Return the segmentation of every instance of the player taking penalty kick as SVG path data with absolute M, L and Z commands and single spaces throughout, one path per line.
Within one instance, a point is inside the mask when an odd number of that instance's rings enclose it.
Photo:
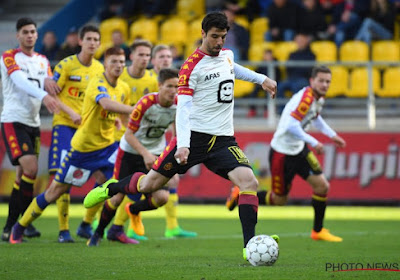
M 242 226 L 244 247 L 255 234 L 257 220 L 258 200 L 256 194 L 258 184 L 247 158 L 235 141 L 233 127 L 233 90 L 235 78 L 260 84 L 267 91 L 274 97 L 276 90 L 276 82 L 263 75 L 257 73 L 234 63 L 233 51 L 223 48 L 229 27 L 227 19 L 224 13 L 215 12 L 205 16 L 202 22 L 202 45 L 184 63 L 179 73 L 178 103 L 176 120 L 177 132 L 177 137 L 172 140 L 157 160 L 147 175 L 137 172 L 117 182 L 109 181 L 89 193 L 84 200 L 85 207 L 91 207 L 118 193 L 130 194 L 145 193 L 154 193 L 160 190 L 176 173 L 185 174 L 189 168 L 202 162 L 208 169 L 226 179 L 230 180 L 240 188 L 239 203 L 239 215 Z M 244 249 L 243 256 L 247 259 Z
M 119 113 L 127 120 L 128 114 L 132 111 L 133 107 L 129 106 L 129 89 L 126 84 L 118 79 L 122 72 L 125 62 L 125 55 L 123 49 L 114 47 L 109 49 L 105 53 L 105 73 L 94 78 L 90 81 L 85 93 L 82 114 L 82 123 L 77 130 L 74 135 L 71 142 L 71 149 L 64 158 L 60 168 L 57 172 L 53 181 L 48 189 L 43 193 L 37 196 L 32 202 L 21 219 L 13 227 L 10 238 L 10 243 L 21 243 L 23 230 L 36 219 L 40 216 L 46 207 L 51 203 L 55 201 L 72 186 L 82 186 L 88 179 L 93 174 L 98 182 L 103 178 L 103 182 L 112 175 L 113 165 L 109 159 L 116 149 L 114 142 L 115 121 Z

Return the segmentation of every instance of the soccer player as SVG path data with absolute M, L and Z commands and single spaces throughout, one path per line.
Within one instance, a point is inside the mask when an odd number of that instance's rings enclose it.
M 131 54 L 132 64 L 129 68 L 125 68 L 124 72 L 121 77 L 126 82 L 129 84 L 134 94 L 133 99 L 131 96 L 131 101 L 134 100 L 133 105 L 144 95 L 150 92 L 154 92 L 158 91 L 158 86 L 157 77 L 161 69 L 172 67 L 172 56 L 170 48 L 166 45 L 156 45 L 151 51 L 151 43 L 143 40 L 137 40 L 131 47 L 133 56 Z M 166 213 L 166 226 L 165 235 L 167 238 L 180 237 L 196 237 L 197 233 L 185 230 L 180 227 L 178 223 L 177 214 L 178 196 L 177 189 L 179 182 L 179 176 L 175 175 L 170 181 L 168 185 L 170 193 L 168 201 L 164 208 Z M 131 201 L 127 195 L 125 200 L 117 210 L 115 222 L 118 225 L 123 225 L 128 218 L 124 206 Z M 127 232 L 128 237 L 139 239 L 146 239 L 140 235 L 137 235 L 133 229 L 132 223 Z M 148 66 L 150 55 L 151 53 L 153 69 L 149 70 L 144 69 Z M 134 198 L 139 201 L 139 195 Z M 156 82 L 154 87 L 153 79 Z M 136 217 L 139 221 L 140 216 Z M 146 60 L 146 66 L 143 65 Z
M 148 173 L 157 158 L 165 148 L 165 133 L 169 126 L 174 123 L 176 111 L 176 106 L 175 97 L 178 87 L 178 70 L 166 68 L 160 71 L 158 79 L 159 83 L 159 92 L 149 94 L 141 98 L 134 108 L 126 131 L 121 140 L 116 162 L 115 165 L 113 178 L 117 179 L 125 177 L 136 172 Z M 147 194 L 145 199 L 140 200 L 141 193 L 136 194 L 137 198 L 132 197 L 135 203 L 122 204 L 118 209 L 125 208 L 131 219 L 131 223 L 134 227 L 137 235 L 137 239 L 144 235 L 144 227 L 140 218 L 140 212 L 155 209 L 165 204 L 168 199 L 169 193 L 167 189 L 162 189 L 151 194 Z M 117 208 L 123 200 L 125 195 L 120 192 L 105 202 L 102 212 L 100 222 L 88 245 L 96 247 L 104 234 L 104 230 L 114 216 Z M 126 220 L 124 218 L 121 224 L 117 218 L 113 225 L 107 233 L 107 238 L 125 243 L 132 243 L 130 238 L 126 236 L 123 230 L 123 226 Z
M 255 228 L 257 221 L 258 200 L 256 194 L 258 184 L 247 158 L 235 141 L 233 126 L 233 91 L 235 78 L 258 83 L 274 97 L 276 92 L 276 82 L 263 75 L 250 70 L 235 63 L 232 51 L 223 47 L 229 27 L 225 14 L 218 12 L 206 14 L 202 22 L 202 44 L 184 63 L 179 73 L 178 103 L 176 119 L 177 137 L 172 140 L 154 164 L 148 174 L 137 172 L 116 182 L 112 180 L 89 192 L 84 201 L 85 207 L 93 206 L 120 192 L 125 194 L 154 193 L 160 190 L 176 173 L 183 174 L 191 167 L 202 162 L 209 169 L 224 178 L 230 180 L 240 188 L 239 201 L 239 214 L 242 226 L 244 247 L 255 234 Z M 242 255 L 247 260 L 245 248 Z
M 294 95 L 286 105 L 283 111 L 276 131 L 271 142 L 271 149 L 269 157 L 270 163 L 272 183 L 272 189 L 267 192 L 258 192 L 258 195 L 260 204 L 276 205 L 285 205 L 292 185 L 292 180 L 296 174 L 300 176 L 309 183 L 313 190 L 312 203 L 315 215 L 313 228 L 311 232 L 311 239 L 318 240 L 336 242 L 341 242 L 343 239 L 332 234 L 326 229 L 323 226 L 329 184 L 323 173 L 318 160 L 308 146 L 309 144 L 319 154 L 323 153 L 323 144 L 305 131 L 308 127 L 311 124 L 331 139 L 339 147 L 344 147 L 346 143 L 323 119 L 320 113 L 322 109 L 324 101 L 324 97 L 329 88 L 331 80 L 331 73 L 330 69 L 324 66 L 316 66 L 312 70 L 309 86 L 302 89 Z M 227 201 L 227 206 L 229 210 L 233 210 L 237 202 L 238 194 L 238 190 L 235 186 L 232 191 L 231 196 Z
M 129 89 L 125 82 L 118 79 L 122 72 L 125 64 L 125 58 L 124 51 L 116 47 L 108 49 L 105 53 L 105 70 L 104 74 L 92 78 L 87 87 L 85 94 L 82 110 L 82 123 L 76 131 L 71 141 L 71 148 L 63 160 L 49 188 L 44 192 L 36 197 L 29 206 L 22 218 L 13 226 L 10 238 L 10 243 L 20 243 L 22 240 L 22 232 L 32 221 L 39 217 L 46 207 L 51 203 L 55 201 L 63 194 L 68 191 L 71 186 L 82 186 L 89 178 L 93 173 L 97 182 L 104 181 L 111 176 L 113 168 L 113 163 L 109 162 L 109 158 L 115 151 L 114 139 L 115 121 L 117 114 L 126 115 L 130 113 L 133 108 L 129 105 Z
M 151 71 L 157 75 L 158 75 L 161 69 L 166 68 L 170 68 L 172 67 L 173 59 L 171 49 L 166 45 L 161 44 L 155 46 L 152 51 L 152 57 L 151 62 L 153 66 L 153 68 Z
M 90 25 L 86 25 L 80 30 L 79 39 L 79 43 L 81 50 L 78 54 L 69 56 L 58 63 L 55 68 L 53 78 L 62 90 L 58 95 L 59 100 L 61 101 L 60 112 L 54 115 L 53 121 L 52 136 L 48 162 L 48 167 L 50 178 L 51 183 L 64 157 L 71 148 L 70 142 L 75 132 L 82 121 L 81 114 L 84 96 L 84 93 L 91 78 L 104 72 L 104 68 L 102 64 L 93 57 L 100 44 L 100 33 L 97 27 Z M 68 192 L 60 196 L 56 203 L 58 208 L 59 232 L 58 242 L 62 243 L 73 242 L 72 238 L 69 231 L 69 212 L 70 194 Z M 90 237 L 89 233 L 90 227 L 84 227 L 80 226 L 77 231 L 78 235 L 86 238 Z M 85 218 L 85 222 L 90 223 Z
M 23 214 L 32 200 L 34 184 L 38 169 L 38 156 L 40 148 L 40 117 L 39 113 L 42 102 L 50 112 L 57 112 L 59 106 L 57 100 L 47 93 L 55 94 L 59 90 L 55 82 L 51 80 L 52 73 L 49 62 L 46 57 L 35 52 L 34 47 L 38 37 L 36 24 L 31 18 L 21 18 L 16 22 L 17 38 L 19 44 L 18 48 L 5 51 L 2 55 L 0 64 L 4 99 L 4 106 L 1 115 L 1 127 L 2 135 L 10 161 L 16 168 L 16 177 L 9 204 L 9 214 L 2 235 L 2 240 L 8 241 L 12 227 L 18 219 L 19 215 Z M 24 234 L 28 237 L 41 236 L 39 232 L 31 225 Z

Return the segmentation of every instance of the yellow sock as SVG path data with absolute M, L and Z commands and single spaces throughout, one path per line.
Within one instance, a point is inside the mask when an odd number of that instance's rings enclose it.
M 104 203 L 100 203 L 92 207 L 87 209 L 86 212 L 85 216 L 83 220 L 85 222 L 91 224 L 93 221 L 96 215 L 97 211 L 101 210 L 103 206 Z
M 42 214 L 43 210 L 38 206 L 36 198 L 34 198 L 26 210 L 23 216 L 22 217 L 19 221 L 19 222 L 22 226 L 26 227 L 39 217 Z
M 124 208 L 127 203 L 134 203 L 133 201 L 128 198 L 128 196 L 125 196 L 122 202 L 118 208 L 115 215 L 114 224 L 118 226 L 124 226 L 125 222 L 127 221 L 129 217 Z
M 70 195 L 69 193 L 65 193 L 59 197 L 56 202 L 58 213 L 59 229 L 60 231 L 65 230 L 69 230 L 69 211 L 70 199 Z
M 168 201 L 164 206 L 166 214 L 166 220 L 167 228 L 169 229 L 173 229 L 177 227 L 178 226 L 177 215 L 177 207 L 179 198 L 177 193 L 172 193 L 174 194 L 170 194 L 169 197 Z

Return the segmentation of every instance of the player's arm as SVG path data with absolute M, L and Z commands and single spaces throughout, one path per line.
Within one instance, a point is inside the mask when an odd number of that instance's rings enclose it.
M 10 77 L 16 87 L 22 92 L 28 95 L 36 98 L 42 101 L 48 110 L 52 113 L 59 111 L 59 103 L 54 97 L 50 96 L 47 92 L 36 86 L 32 82 L 28 80 L 24 73 L 20 70 L 16 70 L 10 74 Z
M 132 112 L 133 108 L 133 107 L 128 105 L 122 104 L 118 102 L 114 101 L 109 98 L 109 95 L 103 95 L 101 96 L 96 98 L 97 103 L 101 105 L 103 109 L 104 109 L 111 112 L 122 114 L 129 114 Z
M 265 75 L 258 73 L 242 66 L 236 63 L 234 64 L 235 78 L 237 79 L 246 81 L 254 83 L 260 84 L 265 91 L 269 92 L 271 97 L 274 98 L 276 94 L 277 86 L 277 82 L 271 79 Z
M 332 139 L 333 142 L 339 147 L 345 147 L 346 143 L 344 139 L 338 135 L 337 134 L 324 120 L 322 117 L 323 116 L 318 115 L 318 117 L 312 122 L 313 126 L 323 133 L 325 135 Z
M 133 149 L 137 151 L 143 158 L 146 167 L 149 171 L 152 167 L 152 166 L 157 158 L 157 156 L 149 152 L 141 143 L 134 134 L 136 132 L 134 131 L 128 127 L 126 130 L 125 135 L 125 139 Z
M 82 119 L 81 115 L 77 113 L 70 107 L 64 103 L 56 96 L 55 98 L 56 98 L 59 103 L 60 110 L 63 111 L 68 114 L 70 118 L 73 122 L 74 124 L 79 125 L 81 124 L 82 120 Z
M 182 164 L 186 164 L 189 155 L 190 141 L 190 135 L 191 135 L 189 118 L 190 112 L 192 105 L 192 101 L 193 97 L 191 95 L 187 95 L 181 94 L 183 95 L 178 95 L 178 102 L 176 116 L 176 122 L 177 144 L 177 150 L 175 154 L 175 157 L 178 163 Z
M 287 131 L 293 135 L 295 137 L 307 143 L 316 150 L 317 153 L 319 154 L 323 153 L 323 144 L 321 143 L 315 138 L 309 134 L 305 132 L 301 125 L 301 122 L 292 116 L 290 116 L 288 122 Z

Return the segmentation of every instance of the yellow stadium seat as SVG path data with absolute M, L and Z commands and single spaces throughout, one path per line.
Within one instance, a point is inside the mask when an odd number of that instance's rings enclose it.
M 372 60 L 376 62 L 399 62 L 400 60 L 400 46 L 397 42 L 393 41 L 377 41 L 372 44 Z
M 268 30 L 269 22 L 268 18 L 264 17 L 262 17 L 254 19 L 250 25 L 250 42 L 251 44 L 262 43 L 264 40 L 264 36 L 266 31 Z
M 128 40 L 128 25 L 126 20 L 121 18 L 112 18 L 104 20 L 100 23 L 99 28 L 101 36 L 101 40 L 102 44 L 105 43 L 111 42 L 111 36 L 113 31 L 116 30 L 120 30 L 123 36 L 124 40 Z
M 239 80 L 235 80 L 234 91 L 234 97 L 236 98 L 245 96 L 249 94 L 253 91 L 255 85 L 253 83 L 245 81 Z
M 333 67 L 329 67 L 332 73 L 332 78 L 330 86 L 328 91 L 326 95 L 327 98 L 330 98 L 335 97 L 339 95 L 344 95 L 348 91 L 349 75 L 348 71 L 345 67 L 341 66 L 331 66 Z
M 251 44 L 248 55 L 249 55 L 249 60 L 257 62 L 258 61 L 262 61 L 263 57 L 264 50 L 269 49 L 270 49 L 274 52 L 275 47 L 275 43 L 271 42 L 263 42 L 261 43 L 255 44 Z
M 188 41 L 187 45 L 193 44 L 198 40 L 202 39 L 201 33 L 202 27 L 201 28 L 202 19 L 196 19 L 189 24 L 188 31 Z
M 363 98 L 368 96 L 368 89 L 369 85 L 368 74 L 367 68 L 363 67 L 356 68 L 351 72 L 350 77 L 350 86 L 347 92 L 346 96 L 349 97 Z M 373 92 L 378 94 L 380 87 L 380 76 L 379 72 L 376 68 L 372 68 L 372 76 Z
M 297 44 L 293 41 L 286 41 L 277 43 L 276 42 L 276 46 L 274 50 L 274 56 L 280 61 L 286 61 L 291 53 L 297 50 Z
M 152 19 L 148 18 L 140 18 L 132 23 L 129 29 L 130 37 L 130 42 L 132 43 L 135 39 L 139 38 L 147 40 L 154 44 L 158 41 L 158 25 L 156 21 Z
M 385 97 L 400 97 L 400 84 L 398 80 L 399 80 L 400 74 L 400 67 L 390 67 L 392 68 L 388 68 L 384 71 L 383 78 L 383 87 L 377 93 L 378 96 Z
M 187 37 L 188 33 L 188 28 L 187 23 L 184 19 L 177 17 L 173 17 L 168 19 L 161 24 L 160 31 L 160 41 L 165 44 L 185 45 L 188 39 Z
M 193 20 L 193 19 L 201 17 L 205 14 L 205 0 L 178 0 L 177 5 L 177 12 L 179 17 L 183 18 L 187 21 Z
M 331 41 L 315 41 L 310 44 L 311 49 L 312 51 L 316 56 L 316 60 L 319 62 L 336 62 L 337 58 L 337 48 L 335 43 Z
M 341 46 L 339 50 L 340 59 L 341 61 L 354 62 L 367 62 L 369 59 L 369 48 L 368 44 L 362 41 L 345 41 Z

